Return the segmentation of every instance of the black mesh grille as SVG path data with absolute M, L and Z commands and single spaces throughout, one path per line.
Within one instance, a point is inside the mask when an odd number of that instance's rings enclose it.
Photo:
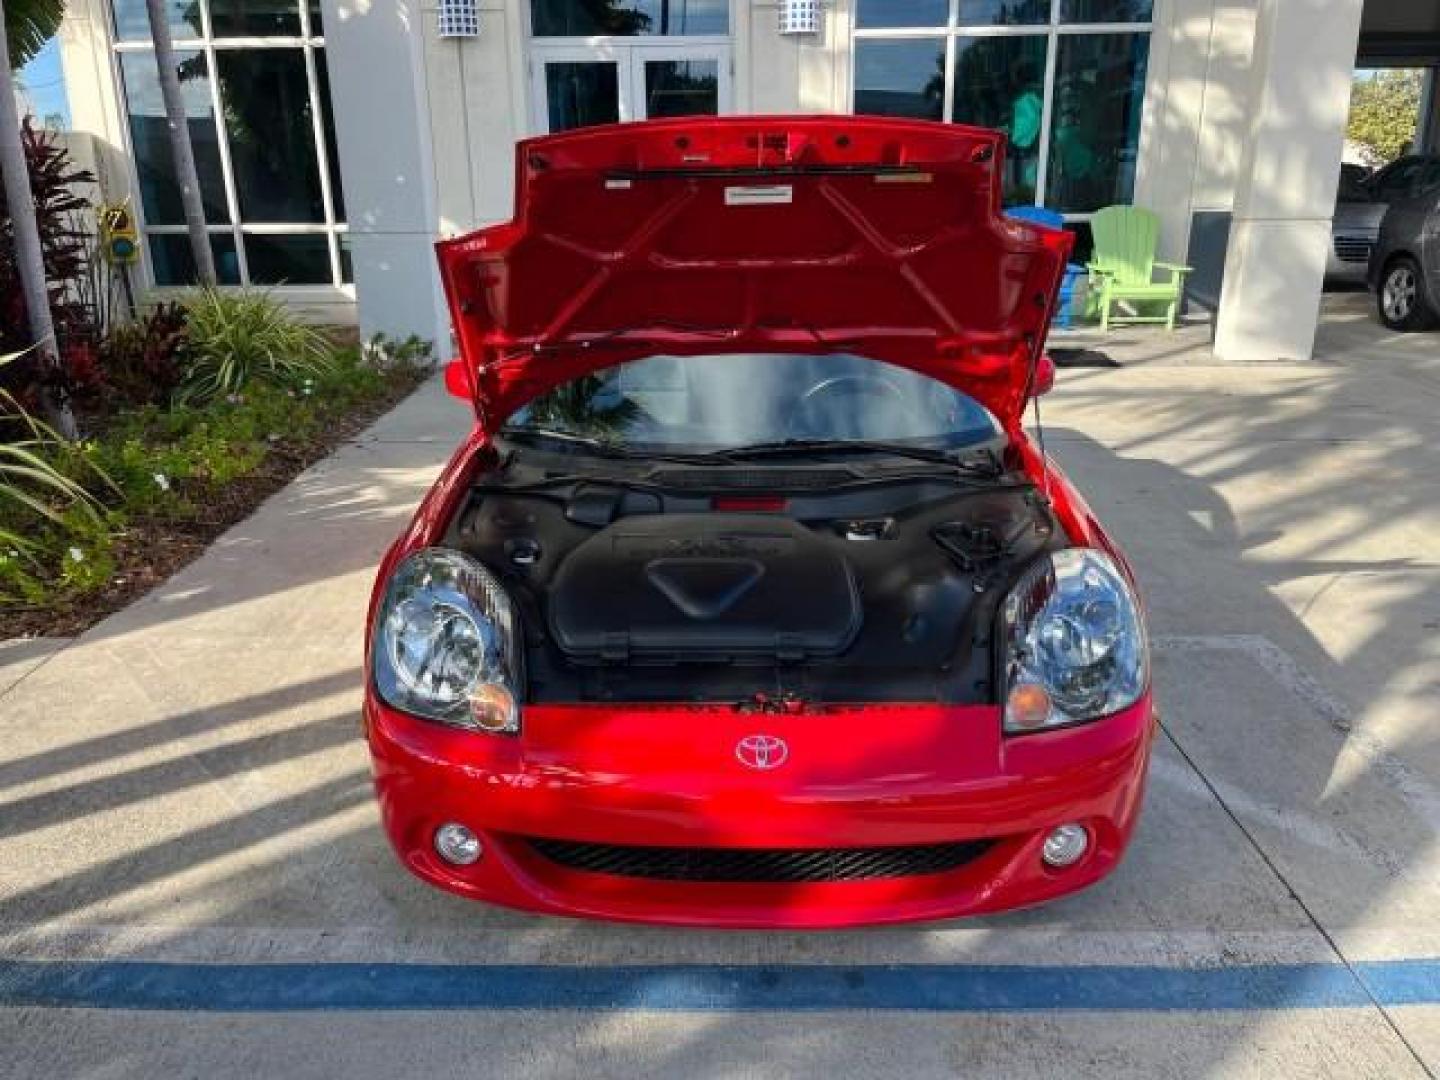
M 976 859 L 991 846 L 986 840 L 899 847 L 830 849 L 763 849 L 623 846 L 533 838 L 528 843 L 542 856 L 569 869 L 644 879 L 717 883 L 780 883 L 852 881 L 934 874 L 954 870 Z
M 1360 238 L 1336 237 L 1334 241 L 1334 246 L 1337 257 L 1343 261 L 1350 262 L 1368 262 L 1372 248 L 1372 243 L 1368 240 Z

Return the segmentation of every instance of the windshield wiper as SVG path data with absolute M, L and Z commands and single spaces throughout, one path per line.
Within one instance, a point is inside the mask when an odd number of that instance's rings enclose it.
M 998 475 L 999 469 L 992 453 L 986 462 L 968 461 L 958 457 L 952 452 L 933 448 L 910 446 L 879 441 L 834 439 L 806 439 L 792 438 L 737 447 L 715 452 L 717 456 L 733 460 L 811 454 L 884 454 L 934 464 L 985 475 Z
M 526 442 L 554 442 L 576 447 L 597 455 L 621 457 L 629 456 L 624 449 L 605 442 L 592 436 L 587 436 L 551 429 L 529 428 L 516 428 L 507 426 L 500 429 L 500 435 L 513 441 Z
M 594 437 L 551 429 L 501 427 L 500 434 L 507 440 L 531 444 L 558 443 L 590 455 L 612 459 L 639 462 L 662 462 L 705 465 L 719 465 L 725 463 L 708 453 L 690 454 L 651 450 L 639 447 L 625 447 Z

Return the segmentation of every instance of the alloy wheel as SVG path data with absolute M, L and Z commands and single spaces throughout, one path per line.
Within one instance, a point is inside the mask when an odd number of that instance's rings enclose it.
M 1418 292 L 1418 283 L 1413 269 L 1405 264 L 1394 268 L 1387 277 L 1383 288 L 1382 301 L 1387 318 L 1396 323 L 1402 322 L 1409 317 L 1414 307 Z

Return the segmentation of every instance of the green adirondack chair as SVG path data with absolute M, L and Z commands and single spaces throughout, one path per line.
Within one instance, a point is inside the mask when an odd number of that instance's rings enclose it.
M 1089 291 L 1100 316 L 1102 330 L 1108 330 L 1112 323 L 1165 323 L 1167 330 L 1173 330 L 1186 277 L 1191 271 L 1190 267 L 1155 261 L 1159 232 L 1159 218 L 1152 212 L 1133 206 L 1111 206 L 1098 211 L 1091 220 L 1094 254 L 1088 268 L 1090 272 Z M 1164 315 L 1111 314 L 1112 307 L 1120 302 L 1166 306 Z M 1158 282 L 1154 280 L 1156 267 L 1169 273 L 1169 279 Z

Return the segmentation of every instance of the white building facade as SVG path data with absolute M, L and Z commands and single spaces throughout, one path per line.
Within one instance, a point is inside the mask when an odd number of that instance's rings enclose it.
M 226 282 L 273 286 L 336 321 L 358 318 L 363 330 L 449 338 L 431 250 L 432 241 L 510 217 L 514 144 L 519 138 L 580 125 L 692 114 L 883 113 L 1003 128 L 1011 136 L 1004 199 L 1059 210 L 1084 241 L 1092 212 L 1114 202 L 1147 206 L 1162 216 L 1161 258 L 1198 265 L 1192 301 L 1217 311 L 1217 349 L 1242 360 L 1307 355 L 1313 338 L 1352 70 L 1366 42 L 1414 66 L 1440 56 L 1440 0 L 970 0 L 202 0 L 168 0 L 217 266 Z M 62 48 L 75 127 L 93 136 L 107 198 L 131 198 L 146 232 L 144 281 L 158 287 L 185 284 L 191 272 L 165 132 L 143 0 L 71 0 Z

